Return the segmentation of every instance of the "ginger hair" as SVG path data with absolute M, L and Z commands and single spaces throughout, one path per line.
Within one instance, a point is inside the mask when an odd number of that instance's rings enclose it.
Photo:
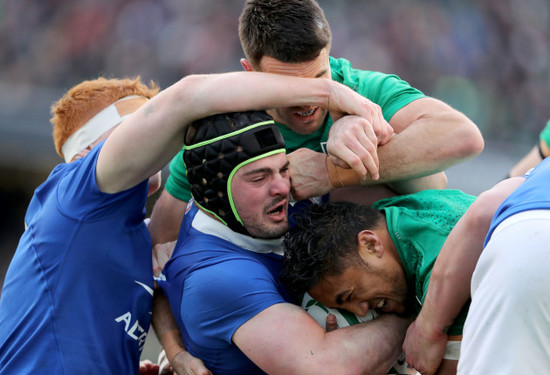
M 70 136 L 74 133 L 88 121 L 105 108 L 120 99 L 130 95 L 136 95 L 145 97 L 149 99 L 156 95 L 160 89 L 152 80 L 148 86 L 142 82 L 139 76 L 133 78 L 115 79 L 109 79 L 102 77 L 92 80 L 83 81 L 70 89 L 64 96 L 51 106 L 51 117 L 50 121 L 53 126 L 53 138 L 55 147 L 58 154 L 63 157 L 61 148 Z

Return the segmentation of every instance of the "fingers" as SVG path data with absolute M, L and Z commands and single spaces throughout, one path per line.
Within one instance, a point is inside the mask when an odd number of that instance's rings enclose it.
M 330 332 L 335 330 L 338 328 L 337 324 L 337 320 L 335 315 L 331 314 L 328 314 L 326 320 L 326 332 Z
M 160 273 L 162 270 L 157 259 L 155 255 L 155 253 L 153 253 L 152 261 L 153 263 L 153 273 L 155 277 L 159 277 Z
M 159 276 L 160 273 L 169 259 L 170 259 L 175 247 L 176 241 L 171 241 L 173 242 L 169 242 L 155 245 L 153 248 L 153 271 L 155 276 Z
M 363 97 L 347 87 L 339 85 L 335 85 L 329 97 L 328 108 L 334 123 L 330 131 L 327 147 L 328 152 L 334 164 L 344 168 L 348 167 L 353 168 L 360 178 L 364 178 L 368 175 L 374 180 L 379 180 L 379 163 L 377 151 L 377 146 L 385 144 L 390 140 L 395 132 L 388 122 L 384 119 L 382 111 L 379 105 Z M 355 125 L 351 124 L 350 118 L 355 120 Z M 338 123 L 346 125 L 339 126 Z
M 354 140 L 353 138 L 348 140 L 345 145 L 347 147 L 340 147 L 339 149 L 340 159 L 347 161 L 348 165 L 363 177 L 364 177 L 368 174 L 373 180 L 377 180 L 379 175 L 379 161 L 377 151 L 376 139 L 372 132 L 370 138 L 363 133 L 359 133 Z
M 385 120 L 381 111 L 377 112 L 377 121 L 375 121 L 376 127 L 375 133 L 376 133 L 378 141 L 378 145 L 384 145 L 390 140 L 394 133 L 394 130 L 389 123 Z
M 368 175 L 374 180 L 379 179 L 379 162 L 377 152 L 378 139 L 373 128 L 372 123 L 361 117 L 355 116 L 346 116 L 333 124 L 329 134 L 329 138 L 327 144 L 327 150 L 332 162 L 336 165 L 346 168 L 350 167 L 355 170 L 358 175 L 363 178 Z
M 314 196 L 321 196 L 328 192 L 333 188 L 327 172 L 326 165 L 326 155 L 312 150 L 301 148 L 287 155 L 290 162 L 289 171 L 291 182 L 291 194 L 294 199 L 299 200 Z
M 142 360 L 144 361 L 140 361 L 139 372 L 140 375 L 156 375 L 158 372 L 159 368 L 160 367 L 149 360 Z

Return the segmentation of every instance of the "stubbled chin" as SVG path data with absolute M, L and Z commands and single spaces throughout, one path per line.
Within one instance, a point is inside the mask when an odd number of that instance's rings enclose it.
M 286 125 L 290 128 L 296 133 L 300 134 L 305 135 L 313 133 L 318 130 L 319 126 L 316 121 L 312 120 L 305 121 L 302 117 L 298 116 L 293 116 L 291 123 L 292 124 Z

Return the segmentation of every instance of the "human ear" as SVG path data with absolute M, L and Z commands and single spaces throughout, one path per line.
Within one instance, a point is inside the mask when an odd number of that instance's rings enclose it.
M 364 230 L 359 232 L 357 236 L 360 254 L 362 255 L 376 256 L 377 258 L 381 258 L 384 252 L 383 247 L 381 241 L 376 233 L 372 231 L 368 230 Z
M 254 71 L 254 68 L 253 68 L 251 63 L 246 59 L 245 58 L 241 58 L 240 61 L 241 65 L 243 66 L 244 70 L 248 72 L 253 71 Z

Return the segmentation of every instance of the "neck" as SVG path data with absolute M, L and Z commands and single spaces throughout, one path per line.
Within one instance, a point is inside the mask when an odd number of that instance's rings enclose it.
M 397 248 L 390 234 L 387 226 L 386 217 L 382 211 L 383 218 L 379 222 L 379 226 L 375 231 L 381 240 L 385 250 L 386 255 L 388 255 L 401 265 L 403 268 L 403 264 L 401 258 L 398 253 Z

